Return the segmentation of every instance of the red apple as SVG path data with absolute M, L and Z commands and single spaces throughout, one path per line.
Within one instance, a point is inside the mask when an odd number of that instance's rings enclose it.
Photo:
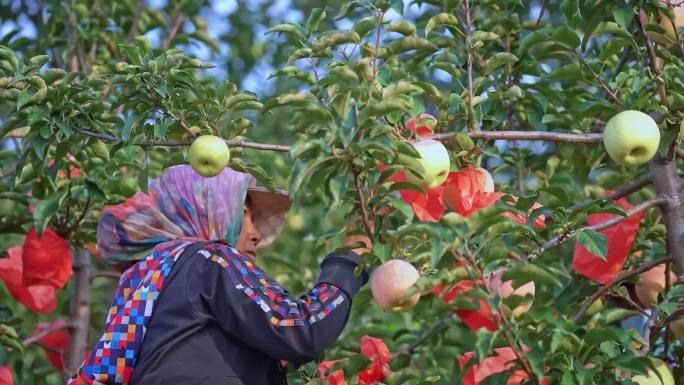
M 418 292 L 406 300 L 406 295 L 419 278 L 419 272 L 408 262 L 403 260 L 393 259 L 384 263 L 375 270 L 372 275 L 370 281 L 372 294 L 375 300 L 383 309 L 394 312 L 399 312 L 406 311 L 414 307 L 421 296 Z
M 636 296 L 641 304 L 646 307 L 654 307 L 658 302 L 658 296 L 665 290 L 665 272 L 666 266 L 665 264 L 661 264 L 648 271 L 647 271 L 639 275 L 639 283 L 635 286 Z M 670 282 L 675 282 L 676 276 L 670 271 Z
M 510 280 L 503 282 L 502 280 L 502 276 L 505 270 L 502 268 L 491 273 L 487 282 L 489 289 L 497 292 L 500 298 L 504 299 L 512 295 L 524 297 L 535 295 L 535 285 L 533 281 L 528 282 L 523 285 L 516 288 L 513 287 L 513 282 Z M 533 299 L 531 300 L 526 300 L 511 311 L 506 305 L 502 305 L 502 311 L 508 318 L 509 316 L 518 317 L 531 309 Z

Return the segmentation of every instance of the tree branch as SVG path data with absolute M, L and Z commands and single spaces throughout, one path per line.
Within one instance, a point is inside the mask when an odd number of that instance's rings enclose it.
M 671 200 L 671 204 L 661 208 L 662 218 L 667 230 L 667 244 L 668 256 L 672 257 L 675 265 L 676 274 L 680 282 L 684 281 L 684 220 L 684 208 L 681 204 L 684 200 L 684 195 L 682 192 L 682 181 L 679 177 L 676 162 L 673 160 L 668 160 L 657 154 L 649 163 L 649 167 L 652 178 L 653 184 L 658 195 L 667 197 Z
M 442 318 L 438 321 L 426 332 L 420 338 L 409 345 L 404 349 L 393 356 L 408 356 L 412 355 L 417 348 L 431 337 L 441 331 L 448 321 L 453 318 L 453 313 L 450 313 L 449 315 Z
M 607 200 L 614 201 L 619 199 L 630 195 L 638 191 L 647 186 L 651 183 L 649 174 L 645 174 L 647 175 L 642 176 L 631 183 L 618 189 L 613 193 L 603 198 L 603 200 Z M 575 212 L 584 208 L 591 204 L 593 202 L 586 202 L 578 204 L 569 207 L 569 210 Z
M 545 13 L 545 11 L 548 6 L 550 1 L 549 0 L 545 0 L 542 6 L 539 14 L 535 24 L 535 29 L 538 28 Z
M 41 339 L 51 333 L 64 329 L 70 328 L 70 322 L 66 322 L 58 327 L 51 327 L 44 330 L 35 335 L 22 340 L 22 346 L 27 347 Z
M 143 11 L 145 7 L 145 0 L 139 0 L 139 1 L 131 28 L 129 31 L 128 37 L 128 41 L 131 42 L 135 36 L 137 32 L 138 25 Z
M 489 140 L 517 140 L 540 141 L 549 141 L 573 143 L 586 144 L 597 143 L 602 141 L 602 134 L 598 133 L 582 134 L 572 134 L 556 132 L 536 131 L 480 131 L 478 132 L 467 132 L 466 134 L 472 138 L 479 138 Z M 458 133 L 449 132 L 451 133 L 442 133 L 434 135 L 431 139 L 440 140 L 447 140 Z
M 378 55 L 382 29 L 382 24 L 384 17 L 384 13 L 381 9 L 376 15 L 376 35 L 371 62 L 373 74 L 373 80 L 368 82 L 368 93 L 366 103 L 366 107 L 368 107 L 372 100 L 372 95 L 374 80 L 377 76 L 378 72 L 377 63 L 377 59 Z
M 168 34 L 164 40 L 162 44 L 162 49 L 168 49 L 171 42 L 177 33 L 179 28 L 181 25 L 183 20 L 183 16 L 179 10 L 176 10 L 173 15 L 171 27 Z
M 594 78 L 599 84 L 599 85 L 612 100 L 621 107 L 625 108 L 624 102 L 619 98 L 614 90 L 601 78 L 599 74 L 595 73 L 589 65 L 581 54 L 576 53 L 581 65 L 587 68 Z
M 280 152 L 288 152 L 291 146 L 281 145 L 264 144 L 255 142 L 239 140 L 225 140 L 229 147 L 237 147 Z M 153 141 L 145 141 L 131 142 L 128 144 L 146 147 L 158 146 L 163 147 L 177 147 L 190 145 L 193 141 L 183 141 L 173 142 Z M 122 142 L 122 140 L 115 136 L 99 133 L 87 130 L 75 126 L 71 129 L 83 135 L 100 139 L 106 141 L 117 143 Z
M 466 42 L 467 66 L 468 110 L 467 114 L 469 131 L 474 132 L 479 132 L 480 128 L 476 124 L 474 120 L 473 101 L 473 90 L 472 67 L 472 30 L 471 32 L 472 24 L 470 9 L 470 0 L 465 0 L 464 2 L 466 22 L 465 26 L 466 32 Z
M 663 205 L 670 202 L 670 200 L 666 198 L 657 198 L 645 201 L 637 205 L 626 211 L 627 216 L 625 217 L 617 215 L 610 219 L 594 225 L 582 227 L 581 230 L 589 230 L 600 231 L 615 225 L 632 217 L 641 212 L 656 206 Z M 576 231 L 571 231 L 571 232 L 559 235 L 550 240 L 543 245 L 541 249 L 541 254 L 562 242 L 574 238 L 576 235 Z
M 121 278 L 121 273 L 114 271 L 99 271 L 99 272 L 93 275 L 90 279 L 91 282 L 98 278 L 102 277 L 106 278 L 115 279 L 117 280 Z
M 612 281 L 604 286 L 587 299 L 571 319 L 575 323 L 579 321 L 586 313 L 589 308 L 593 303 L 607 292 L 620 283 L 644 272 L 648 271 L 661 264 L 671 262 L 673 258 L 669 257 L 664 257 L 641 265 L 621 274 Z
M 72 290 L 72 297 L 70 314 L 71 334 L 69 344 L 69 350 L 66 357 L 66 369 L 70 372 L 74 372 L 82 362 L 83 357 L 83 353 L 87 348 L 88 336 L 88 332 L 90 321 L 90 315 L 91 295 L 90 284 L 91 266 L 90 253 L 86 250 L 82 248 L 76 248 L 74 255 L 73 271 L 74 270 Z
M 656 63 L 657 61 L 655 51 L 651 40 L 646 31 L 644 26 L 641 21 L 638 15 L 635 18 L 636 22 L 645 41 L 646 46 L 649 59 L 649 66 L 650 68 L 656 76 L 656 86 L 662 103 L 668 106 L 667 95 L 665 90 L 662 84 L 659 80 L 660 76 L 660 71 Z
M 354 170 L 355 185 L 356 187 L 359 204 L 360 211 L 361 211 L 365 229 L 372 243 L 374 241 L 374 237 L 373 228 L 367 207 L 366 208 L 365 200 L 361 183 L 361 174 L 360 170 L 355 167 Z

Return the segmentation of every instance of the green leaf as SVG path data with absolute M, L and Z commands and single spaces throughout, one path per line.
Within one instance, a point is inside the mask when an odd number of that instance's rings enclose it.
M 539 30 L 533 32 L 522 39 L 516 53 L 517 56 L 520 57 L 525 53 L 533 46 L 540 43 L 548 41 L 550 34 L 551 36 L 552 28 L 546 27 Z
M 426 39 L 414 36 L 408 36 L 403 38 L 397 39 L 388 44 L 387 47 L 382 49 L 381 57 L 385 59 L 401 53 L 413 50 L 424 50 L 435 51 L 439 48 L 433 43 Z
M 344 18 L 348 16 L 352 11 L 361 6 L 358 1 L 348 1 L 340 6 L 339 9 L 340 9 L 338 13 L 334 18 L 334 20 L 339 20 Z
M 564 15 L 568 24 L 572 27 L 576 27 L 578 22 L 581 17 L 579 4 L 579 0 L 563 0 L 560 6 L 561 11 Z
M 303 39 L 303 35 L 302 33 L 301 26 L 297 24 L 291 23 L 285 23 L 283 24 L 279 24 L 272 27 L 267 30 L 266 33 L 283 33 L 288 34 L 295 38 L 299 40 Z
M 334 31 L 323 36 L 318 39 L 315 46 L 314 51 L 319 52 L 325 50 L 325 49 L 334 47 L 338 45 L 350 43 L 355 43 L 357 44 L 361 42 L 361 38 L 357 32 L 353 31 Z
M 499 52 L 485 62 L 484 71 L 486 73 L 488 73 L 499 67 L 510 63 L 514 63 L 518 61 L 518 58 L 514 54 L 506 52 Z
M 34 214 L 34 223 L 37 235 L 41 237 L 45 228 L 54 215 L 58 212 L 63 195 L 63 192 L 59 191 L 51 194 L 44 199 L 38 201 Z
M 309 32 L 309 35 L 317 30 L 320 22 L 324 20 L 326 16 L 326 12 L 320 8 L 314 8 L 311 13 L 306 23 L 306 27 Z
M 553 285 L 561 287 L 561 283 L 555 275 L 543 268 L 535 264 L 523 263 L 525 264 L 517 264 L 508 269 L 502 274 L 502 278 L 504 281 L 511 280 L 513 281 L 513 286 L 518 287 L 528 282 L 534 281 L 536 283 L 540 283 Z
M 433 29 L 439 26 L 443 26 L 448 27 L 457 32 L 463 35 L 463 33 L 460 28 L 459 29 L 460 24 L 456 16 L 450 13 L 441 13 L 430 18 L 427 23 L 425 27 L 425 32 L 426 38 Z
M 552 34 L 551 39 L 559 42 L 564 45 L 573 50 L 580 46 L 581 41 L 579 37 L 575 31 L 565 26 L 561 26 L 556 28 Z
M 591 253 L 595 255 L 604 260 L 606 260 L 607 246 L 607 241 L 606 236 L 595 231 L 590 229 L 579 229 L 576 231 L 577 241 Z
M 589 40 L 594 37 L 604 34 L 612 34 L 617 35 L 626 39 L 631 45 L 635 47 L 637 46 L 632 34 L 627 30 L 618 24 L 614 22 L 601 22 L 590 34 L 586 34 L 583 38 L 582 45 L 582 50 L 584 50 L 587 45 Z
M 406 218 L 406 222 L 412 222 L 414 217 L 413 210 L 409 204 L 402 200 L 393 198 L 391 197 L 386 198 L 386 203 L 391 207 L 400 211 Z

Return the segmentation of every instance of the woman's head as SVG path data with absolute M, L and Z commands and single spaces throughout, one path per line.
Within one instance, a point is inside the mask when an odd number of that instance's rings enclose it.
M 254 177 L 249 174 L 237 172 L 227 168 L 216 177 L 206 178 L 194 172 L 189 165 L 171 167 L 159 178 L 151 183 L 148 194 L 138 193 L 122 204 L 105 209 L 98 225 L 98 246 L 103 256 L 112 261 L 138 260 L 145 257 L 152 249 L 161 243 L 178 239 L 190 241 L 199 240 L 222 240 L 245 252 L 254 252 L 261 237 L 255 230 L 251 220 L 243 221 L 245 201 L 248 188 L 256 184 Z

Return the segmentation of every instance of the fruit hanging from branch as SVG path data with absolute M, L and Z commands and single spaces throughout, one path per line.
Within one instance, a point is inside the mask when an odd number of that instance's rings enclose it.
M 636 296 L 641 304 L 646 307 L 653 307 L 657 305 L 658 301 L 658 296 L 664 292 L 666 285 L 666 279 L 665 274 L 666 268 L 666 264 L 661 264 L 639 275 L 639 281 L 635 287 Z M 670 282 L 674 283 L 676 279 L 675 275 L 670 271 Z
M 635 382 L 640 385 L 674 385 L 675 383 L 673 376 L 670 370 L 664 362 L 660 360 L 655 358 L 650 358 L 653 362 L 655 367 L 655 371 L 651 369 L 648 370 L 648 374 L 644 375 L 638 375 L 631 378 L 631 381 Z
M 406 311 L 414 307 L 420 298 L 420 293 L 417 293 L 408 298 L 405 297 L 409 291 L 419 279 L 419 272 L 409 262 L 397 259 L 393 259 L 384 263 L 373 272 L 370 281 L 372 295 L 376 302 L 385 310 L 395 312 L 401 312 Z
M 230 158 L 230 151 L 227 145 L 223 139 L 219 137 L 211 135 L 202 135 L 195 139 L 190 146 L 188 153 L 188 160 L 194 171 L 206 177 L 212 177 L 217 175 L 228 165 Z
M 633 110 L 628 110 L 619 113 L 612 117 L 606 125 L 603 137 L 603 142 L 606 150 L 610 157 L 617 163 L 629 166 L 639 166 L 649 161 L 656 154 L 660 140 L 660 133 L 656 122 L 648 115 L 642 112 Z
M 535 294 L 535 285 L 533 281 L 528 282 L 514 289 L 512 280 L 503 281 L 502 278 L 504 271 L 502 268 L 491 273 L 487 282 L 489 289 L 496 292 L 501 299 L 505 299 L 511 296 L 517 296 L 524 297 L 522 303 L 515 307 L 512 311 L 507 305 L 503 304 L 501 310 L 506 317 L 519 317 L 531 308 L 533 299 Z
M 424 139 L 412 145 L 421 157 L 419 160 L 424 169 L 425 173 L 423 177 L 415 174 L 409 170 L 406 174 L 409 181 L 425 189 L 430 189 L 435 188 L 443 184 L 446 180 L 449 174 L 450 168 L 450 161 L 449 154 L 443 144 L 435 140 L 429 139 Z

